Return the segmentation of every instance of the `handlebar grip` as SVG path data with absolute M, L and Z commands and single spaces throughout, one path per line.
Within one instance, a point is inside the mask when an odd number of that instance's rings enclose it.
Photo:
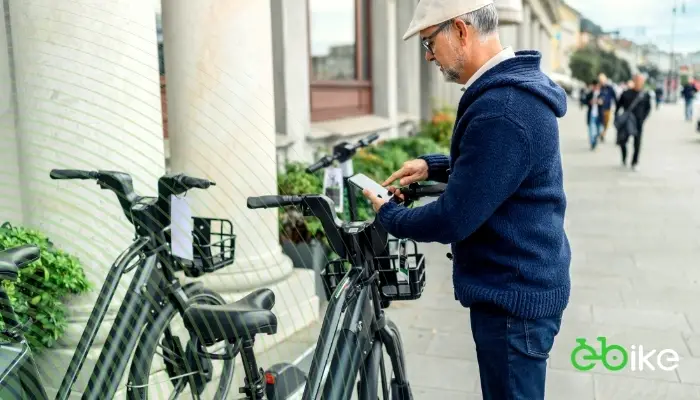
M 56 180 L 81 179 L 81 180 L 92 179 L 97 179 L 98 173 L 94 171 L 77 170 L 67 169 L 52 169 L 50 172 L 50 178 Z
M 424 197 L 433 197 L 441 195 L 446 189 L 446 184 L 442 183 L 423 185 L 416 183 L 414 183 L 407 186 L 401 187 L 399 189 L 404 198 L 403 202 L 407 204 L 418 200 Z
M 216 184 L 215 183 L 206 179 L 201 179 L 183 175 L 180 179 L 180 183 L 188 189 L 188 190 L 193 188 L 206 189 Z
M 328 156 L 324 156 L 323 158 L 310 166 L 306 168 L 306 173 L 313 173 L 323 168 L 324 168 L 332 163 L 333 159 L 332 157 Z
M 300 204 L 303 200 L 303 196 L 275 195 L 265 195 L 263 196 L 258 196 L 248 197 L 247 202 L 247 208 L 251 209 L 270 208 L 275 208 L 287 206 Z
M 374 133 L 365 139 L 367 144 L 371 143 L 375 141 L 379 138 L 379 134 L 378 133 Z
M 443 193 L 446 189 L 446 184 L 442 183 L 435 183 L 437 184 L 421 185 L 417 185 L 415 191 L 415 195 L 418 197 L 437 196 Z

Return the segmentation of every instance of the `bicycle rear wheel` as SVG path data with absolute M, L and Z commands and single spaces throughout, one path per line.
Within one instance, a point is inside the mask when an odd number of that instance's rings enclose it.
M 210 382 L 218 382 L 216 393 L 212 398 L 209 393 L 205 398 L 225 399 L 232 384 L 235 359 L 215 360 L 197 353 L 194 345 L 196 336 L 185 329 L 171 326 L 171 322 L 179 313 L 172 303 L 168 303 L 154 321 L 143 333 L 144 340 L 140 340 L 131 364 L 127 393 L 129 400 L 164 399 L 176 399 L 186 393 L 188 398 L 199 398 Z M 206 288 L 198 288 L 188 294 L 190 304 L 222 305 L 226 303 L 220 295 Z M 233 345 L 222 342 L 227 353 L 232 353 Z M 155 356 L 162 358 L 162 362 L 154 362 Z M 168 395 L 163 392 L 172 388 L 172 393 Z M 214 368 L 214 365 L 221 365 L 221 368 Z M 217 379 L 217 370 L 220 369 L 220 374 Z

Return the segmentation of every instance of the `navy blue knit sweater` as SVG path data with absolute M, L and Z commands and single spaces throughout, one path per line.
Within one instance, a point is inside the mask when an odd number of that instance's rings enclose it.
M 525 318 L 560 316 L 568 303 L 570 292 L 570 247 L 564 228 L 566 201 L 564 190 L 557 118 L 565 115 L 567 106 L 566 93 L 539 70 L 541 54 L 535 51 L 518 51 L 515 57 L 502 62 L 489 70 L 464 92 L 459 104 L 449 157 L 435 154 L 422 157 L 429 165 L 429 180 L 448 182 L 446 192 L 435 201 L 411 210 L 390 202 L 380 208 L 377 218 L 390 234 L 400 238 L 411 238 L 417 241 L 451 244 L 454 264 L 453 275 L 455 295 L 465 307 L 480 302 L 498 306 L 513 315 Z

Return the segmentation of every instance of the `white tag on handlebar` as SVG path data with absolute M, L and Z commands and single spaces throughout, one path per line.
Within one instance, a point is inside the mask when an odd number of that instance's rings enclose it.
M 343 172 L 341 168 L 333 168 L 329 167 L 324 170 L 324 179 L 323 194 L 329 197 L 334 203 L 336 212 L 343 213 L 344 197 Z
M 189 261 L 193 261 L 193 244 L 192 233 L 193 229 L 192 212 L 186 198 L 182 198 L 172 195 L 170 199 L 171 203 L 171 250 L 173 255 Z

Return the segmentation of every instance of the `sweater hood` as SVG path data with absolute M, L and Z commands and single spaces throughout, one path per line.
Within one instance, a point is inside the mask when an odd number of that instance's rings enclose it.
M 567 110 L 567 96 L 563 89 L 540 70 L 541 52 L 531 50 L 529 51 L 516 51 L 514 57 L 503 61 L 487 71 L 464 92 L 460 101 L 458 114 L 460 115 L 482 94 L 491 89 L 505 87 L 515 87 L 527 91 L 540 98 L 552 109 L 557 118 L 563 117 Z

